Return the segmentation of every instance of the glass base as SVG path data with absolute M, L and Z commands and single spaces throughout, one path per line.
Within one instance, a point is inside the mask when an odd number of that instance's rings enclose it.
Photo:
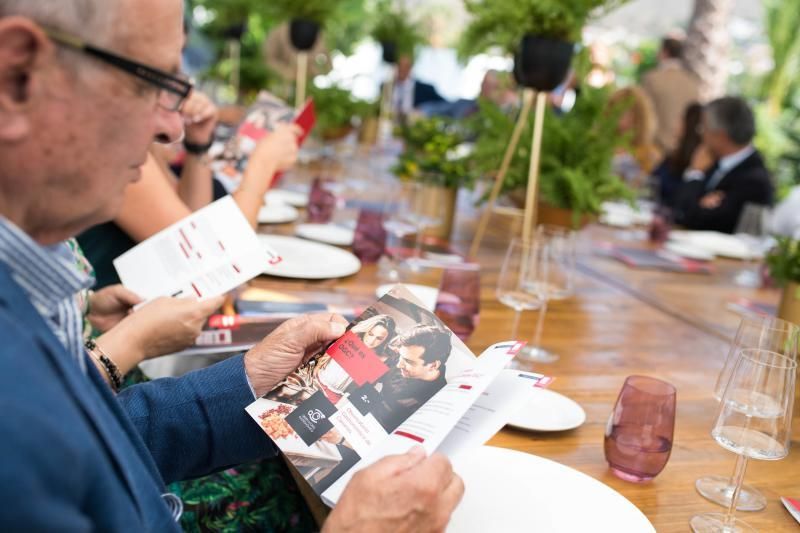
M 655 476 L 639 476 L 628 473 L 618 469 L 610 465 L 610 469 L 613 475 L 623 480 L 634 483 L 645 483 L 651 481 Z
M 748 288 L 760 288 L 762 284 L 762 280 L 759 274 L 752 270 L 742 270 L 735 276 L 734 281 L 737 286 Z
M 526 346 L 517 354 L 516 359 L 521 362 L 530 363 L 551 363 L 559 360 L 559 356 L 544 349 L 530 346 Z
M 719 476 L 706 476 L 697 480 L 695 484 L 697 492 L 705 498 L 723 507 L 727 508 L 730 504 L 734 488 L 729 477 Z M 743 485 L 741 489 L 737 506 L 737 511 L 758 511 L 763 510 L 766 506 L 766 499 L 764 495 L 754 487 L 747 485 Z
M 725 528 L 724 523 L 725 514 L 720 513 L 707 513 L 694 516 L 690 521 L 691 530 L 695 533 L 734 533 L 757 532 L 757 530 L 745 522 L 734 518 L 731 527 Z

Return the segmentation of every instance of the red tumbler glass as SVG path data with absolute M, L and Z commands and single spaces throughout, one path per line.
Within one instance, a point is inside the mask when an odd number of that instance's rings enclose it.
M 676 389 L 670 384 L 661 380 L 644 376 L 630 376 L 626 380 L 607 424 L 604 443 L 605 455 L 613 474 L 624 480 L 637 483 L 650 481 L 664 469 L 670 456 L 674 435 L 676 407 Z

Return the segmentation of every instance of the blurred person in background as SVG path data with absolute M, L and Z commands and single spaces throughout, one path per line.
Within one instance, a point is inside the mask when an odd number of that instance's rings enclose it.
M 716 231 L 733 234 L 746 203 L 767 206 L 773 205 L 774 189 L 770 175 L 760 154 L 752 144 L 756 131 L 753 113 L 746 101 L 738 97 L 724 97 L 713 101 L 705 106 L 702 119 L 702 144 L 698 147 L 686 172 L 676 200 L 675 221 L 688 229 Z
M 641 188 L 646 182 L 651 173 L 662 157 L 654 142 L 655 132 L 657 128 L 657 119 L 653 110 L 652 105 L 644 91 L 638 87 L 632 86 L 617 90 L 608 101 L 610 109 L 615 110 L 620 108 L 624 109 L 619 119 L 618 126 L 618 133 L 627 140 L 627 146 L 620 149 L 614 157 L 613 166 L 616 173 L 630 185 L 635 188 Z
M 677 149 L 681 133 L 681 123 L 687 107 L 700 100 L 700 81 L 683 64 L 683 41 L 675 37 L 668 36 L 663 39 L 658 55 L 658 67 L 644 75 L 641 85 L 652 102 L 658 122 L 655 141 L 659 149 L 665 154 L 673 153 Z
M 395 115 L 402 122 L 417 111 L 424 105 L 434 103 L 447 101 L 436 90 L 433 85 L 425 83 L 416 79 L 412 76 L 413 65 L 413 58 L 406 54 L 398 57 L 397 72 L 392 94 L 392 109 Z
M 681 134 L 679 142 L 675 150 L 669 154 L 653 172 L 656 181 L 657 193 L 659 204 L 670 209 L 674 207 L 677 193 L 683 183 L 683 175 L 689 167 L 695 152 L 702 142 L 702 131 L 701 124 L 703 112 L 703 106 L 697 103 L 693 103 L 686 110 L 681 128 Z
M 142 170 L 142 180 L 129 186 L 124 193 L 122 206 L 113 221 L 90 228 L 78 236 L 80 246 L 95 270 L 96 280 L 95 288 L 102 288 L 120 281 L 113 264 L 115 259 L 136 245 L 212 202 L 214 198 L 210 160 L 207 154 L 213 142 L 217 119 L 217 107 L 203 93 L 193 92 L 181 112 L 185 128 L 184 148 L 186 152 L 180 179 L 176 178 L 159 152 L 161 147 L 157 145 L 152 146 Z M 276 173 L 288 169 L 295 163 L 298 153 L 297 136 L 300 129 L 296 126 L 287 124 L 278 126 L 275 131 L 260 141 L 249 158 L 240 187 L 231 195 L 252 226 L 256 228 L 259 209 Z

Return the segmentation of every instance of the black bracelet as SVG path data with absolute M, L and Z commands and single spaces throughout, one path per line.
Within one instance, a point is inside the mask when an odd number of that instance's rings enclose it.
M 185 149 L 189 154 L 196 155 L 205 155 L 210 149 L 213 146 L 214 142 L 213 136 L 212 139 L 206 144 L 195 144 L 184 140 L 183 144 Z
M 117 366 L 103 351 L 96 343 L 93 339 L 89 339 L 85 343 L 86 348 L 101 364 L 106 373 L 109 378 L 111 386 L 115 393 L 120 391 L 122 384 L 122 376 Z

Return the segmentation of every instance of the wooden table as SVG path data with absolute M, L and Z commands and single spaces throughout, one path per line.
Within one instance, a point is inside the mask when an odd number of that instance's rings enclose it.
M 719 405 L 712 399 L 712 390 L 727 349 L 727 339 L 735 328 L 739 317 L 726 310 L 726 302 L 736 295 L 778 301 L 775 293 L 739 290 L 729 281 L 738 264 L 721 263 L 713 276 L 699 276 L 637 271 L 590 253 L 591 244 L 580 257 L 576 294 L 569 300 L 552 303 L 544 325 L 543 345 L 562 356 L 555 364 L 538 366 L 536 370 L 558 377 L 551 389 L 564 393 L 581 404 L 587 413 L 587 422 L 576 430 L 553 434 L 535 433 L 506 429 L 494 437 L 488 444 L 534 454 L 570 466 L 611 486 L 640 508 L 660 532 L 689 530 L 688 521 L 695 513 L 724 511 L 695 492 L 694 481 L 703 475 L 732 473 L 736 456 L 722 449 L 709 435 Z M 672 382 L 678 390 L 678 407 L 674 445 L 668 466 L 653 482 L 639 485 L 625 482 L 610 474 L 603 454 L 603 437 L 607 419 L 626 376 L 642 373 Z M 795 408 L 793 449 L 788 458 L 777 462 L 751 461 L 745 481 L 760 488 L 769 499 L 766 511 L 740 514 L 760 531 L 798 531 L 798 526 L 780 504 L 779 495 L 800 497 L 800 412 Z M 495 287 L 506 246 L 515 224 L 496 216 L 479 255 L 482 271 L 482 307 L 479 325 L 468 344 L 477 353 L 510 335 L 513 312 L 495 300 Z M 376 267 L 367 265 L 358 275 L 348 279 L 315 283 L 263 279 L 256 282 L 257 286 L 290 290 L 330 288 L 367 298 L 381 282 Z M 475 214 L 467 202 L 461 203 L 453 242 L 466 251 L 475 222 Z M 592 227 L 584 232 L 583 243 L 615 238 L 612 231 Z M 532 335 L 536 314 L 523 315 L 521 335 Z M 410 281 L 437 284 L 440 273 L 432 272 Z

